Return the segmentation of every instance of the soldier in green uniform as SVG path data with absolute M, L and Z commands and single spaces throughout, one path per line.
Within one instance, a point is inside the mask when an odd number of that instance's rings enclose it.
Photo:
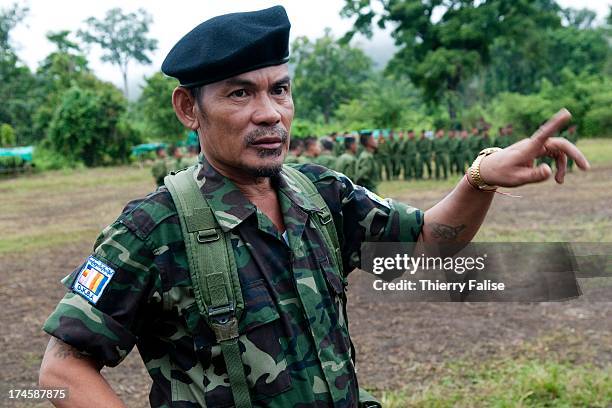
M 461 131 L 461 135 L 459 139 L 459 151 L 457 160 L 458 166 L 458 170 L 459 174 L 465 173 L 465 170 L 470 167 L 474 158 L 470 149 L 470 143 L 469 139 L 470 135 L 466 129 Z
M 392 180 L 398 180 L 400 175 L 402 166 L 403 142 L 403 132 L 397 133 L 392 129 L 389 132 L 389 136 L 391 144 L 392 174 Z
M 333 143 L 333 147 L 332 151 L 333 155 L 337 158 L 338 157 L 342 154 L 344 153 L 344 134 L 339 136 L 338 132 L 332 132 L 330 136 L 331 139 Z
M 383 132 L 379 131 L 373 132 L 373 136 L 377 141 L 377 148 L 375 152 L 376 158 L 380 164 L 378 167 L 380 173 L 379 180 L 385 179 L 386 180 L 391 180 L 392 174 L 392 159 L 391 144 L 389 140 L 384 136 Z
M 163 185 L 164 177 L 170 172 L 169 166 L 169 162 L 166 151 L 165 146 L 158 146 L 156 150 L 156 160 L 152 167 L 151 172 L 154 179 L 158 187 Z
M 177 43 L 163 62 L 162 72 L 178 79 L 180 85 L 173 92 L 173 106 L 182 124 L 198 133 L 202 148 L 202 162 L 166 180 L 169 187 L 178 179 L 189 182 L 190 194 L 180 195 L 163 187 L 146 197 L 129 203 L 116 221 L 102 231 L 90 256 L 63 281 L 68 290 L 43 327 L 52 336 L 42 361 L 39 380 L 41 388 L 67 388 L 68 399 L 52 401 L 61 406 L 125 407 L 99 370 L 119 364 L 136 345 L 152 380 L 149 400 L 151 407 L 259 407 L 280 408 L 321 407 L 352 408 L 361 402 L 345 310 L 347 275 L 360 264 L 360 246 L 367 241 L 443 243 L 469 242 L 477 232 L 494 195 L 478 190 L 479 179 L 462 179 L 450 195 L 426 212 L 392 200 L 384 200 L 336 172 L 312 164 L 283 166 L 294 112 L 288 65 L 289 22 L 283 7 L 277 6 L 265 10 L 219 16 L 200 24 Z M 538 148 L 573 153 L 582 169 L 588 166 L 585 159 L 544 132 L 525 143 L 520 155 L 495 152 L 495 160 L 481 160 L 482 174 L 488 174 L 488 184 L 510 185 L 517 171 L 525 171 L 524 163 L 533 159 Z M 211 257 L 190 258 L 194 250 L 211 249 Z M 232 259 L 232 273 L 220 269 Z M 543 180 L 535 168 L 530 181 Z M 548 127 L 555 131 L 562 117 Z
M 422 130 L 420 137 L 417 142 L 417 148 L 419 159 L 419 163 L 417 164 L 418 176 L 419 180 L 424 178 L 424 168 L 427 168 L 428 178 L 432 179 L 431 155 L 431 151 L 432 147 L 430 139 L 426 137 L 425 130 Z
M 344 140 L 345 152 L 338 157 L 336 164 L 336 170 L 341 173 L 347 176 L 349 179 L 354 180 L 356 176 L 356 167 L 357 161 L 356 157 L 357 151 L 357 144 L 355 138 L 351 136 L 344 136 Z
M 363 148 L 357 159 L 356 170 L 355 183 L 375 193 L 377 192 L 377 187 L 381 180 L 380 177 L 380 167 L 378 160 L 375 156 L 378 146 L 378 139 L 376 139 L 372 133 L 365 133 L 360 135 L 360 142 Z
M 488 147 L 492 147 L 491 140 L 488 129 L 485 129 L 482 133 L 479 141 L 477 147 L 478 152 Z
M 200 151 L 199 146 L 188 145 L 187 148 L 187 153 L 182 159 L 181 165 L 183 166 L 182 168 L 191 166 L 197 164 L 199 161 L 199 156 L 198 158 Z
M 177 171 L 184 168 L 188 166 L 187 162 L 184 158 L 183 153 L 180 147 L 176 145 L 172 145 L 169 150 L 171 158 L 170 163 L 168 170 L 171 171 Z
M 293 138 L 290 140 L 289 149 L 287 155 L 285 159 L 285 163 L 289 164 L 294 163 L 300 163 L 305 162 L 301 157 L 303 146 L 302 140 L 297 138 Z
M 450 131 L 449 134 L 448 146 L 449 162 L 449 174 L 458 174 L 460 166 L 459 164 L 460 148 L 461 141 L 460 138 L 460 132 L 456 131 Z
M 499 127 L 498 132 L 498 134 L 495 140 L 495 146 L 497 147 L 504 148 L 510 146 L 507 142 L 508 139 L 506 135 L 505 127 Z
M 477 127 L 473 127 L 471 133 L 465 141 L 466 144 L 464 145 L 465 159 L 469 161 L 469 160 L 477 155 L 480 150 L 479 149 L 481 137 L 481 131 Z
M 321 147 L 317 138 L 313 136 L 309 136 L 304 139 L 304 149 L 302 155 L 305 163 L 313 163 L 321 152 Z
M 417 168 L 418 160 L 416 142 L 414 130 L 410 129 L 403 143 L 402 156 L 402 162 L 405 180 L 417 179 L 418 172 Z
M 321 147 L 321 151 L 319 155 L 315 158 L 313 162 L 320 165 L 330 169 L 335 170 L 336 168 L 336 158 L 333 153 L 334 146 L 332 141 L 328 138 L 324 137 L 319 140 L 319 143 Z
M 506 125 L 505 129 L 505 133 L 508 140 L 507 139 L 507 144 L 508 146 L 513 144 L 519 141 L 520 137 L 519 136 L 514 134 L 513 129 L 513 125 L 514 124 L 510 123 Z
M 435 167 L 435 177 L 438 181 L 441 177 L 446 180 L 448 177 L 449 158 L 448 156 L 449 146 L 449 142 L 448 138 L 444 134 L 444 129 L 438 129 L 432 142 L 432 150 L 434 155 Z

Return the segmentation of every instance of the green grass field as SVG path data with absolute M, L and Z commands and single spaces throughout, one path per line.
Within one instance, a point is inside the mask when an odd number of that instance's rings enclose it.
M 434 407 L 438 408 L 469 407 L 596 407 L 607 408 L 612 404 L 612 371 L 610 365 L 598 367 L 589 362 L 576 363 L 576 355 L 583 352 L 582 348 L 584 339 L 577 338 L 576 333 L 557 333 L 552 336 L 546 336 L 523 346 L 511 354 L 482 361 L 473 358 L 453 361 L 445 364 L 437 370 L 438 375 L 425 386 L 418 389 L 408 388 L 402 390 L 384 391 L 376 393 L 384 407 L 392 408 L 415 407 Z M 565 348 L 560 353 L 554 349 L 563 343 Z M 573 338 L 573 344 L 567 347 L 567 337 Z

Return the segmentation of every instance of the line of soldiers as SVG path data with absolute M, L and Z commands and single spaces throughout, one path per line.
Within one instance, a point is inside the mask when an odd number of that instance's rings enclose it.
M 189 145 L 184 153 L 180 146 L 173 145 L 168 148 L 168 150 L 164 147 L 158 147 L 156 150 L 156 159 L 151 169 L 151 173 L 158 187 L 164 184 L 164 177 L 172 171 L 176 171 L 190 166 L 198 162 L 198 155 L 200 151 L 199 145 Z
M 428 178 L 444 179 L 453 174 L 463 174 L 481 149 L 492 146 L 506 147 L 517 141 L 513 135 L 512 124 L 500 129 L 496 138 L 490 137 L 487 128 L 481 131 L 475 127 L 470 132 L 464 131 L 438 129 L 435 133 L 422 130 L 418 137 L 413 130 L 403 131 L 388 131 L 366 130 L 360 131 L 358 135 L 346 133 L 342 135 L 335 134 L 319 139 L 312 137 L 302 139 L 292 138 L 289 153 L 286 159 L 286 163 L 301 163 L 312 162 L 344 173 L 356 183 L 375 191 L 378 183 L 383 180 L 414 180 Z

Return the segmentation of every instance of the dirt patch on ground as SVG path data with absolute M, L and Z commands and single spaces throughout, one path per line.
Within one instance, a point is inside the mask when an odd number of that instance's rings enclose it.
M 612 319 L 612 302 L 583 302 L 579 299 L 571 302 L 538 304 L 470 304 L 418 303 L 402 304 L 372 303 L 349 291 L 349 313 L 352 335 L 357 349 L 359 377 L 362 384 L 377 389 L 394 389 L 408 385 L 423 385 L 439 374 L 443 363 L 457 359 L 483 360 L 520 353 L 525 344 L 535 344 L 535 352 L 540 357 L 606 366 L 612 362 Z M 0 254 L 0 296 L 3 312 L 0 316 L 0 326 L 3 332 L 0 338 L 0 383 L 15 388 L 33 387 L 36 383 L 41 359 L 48 339 L 40 328 L 65 291 L 57 281 L 73 270 L 89 254 L 95 235 L 85 234 L 77 241 L 22 253 L 14 252 Z M 517 189 L 524 199 L 497 197 L 479 239 L 499 239 L 499 233 L 543 230 L 555 235 L 555 240 L 587 240 L 597 237 L 611 242 L 608 226 L 612 226 L 612 211 L 606 199 L 612 189 L 612 167 L 600 167 L 585 175 L 571 175 L 562 188 L 550 183 Z M 123 185 L 118 190 L 107 186 L 81 187 L 47 199 L 41 191 L 18 195 L 16 200 L 3 206 L 11 209 L 6 216 L 0 215 L 0 227 L 5 231 L 17 232 L 39 227 L 84 224 L 100 229 L 115 218 L 126 202 L 145 193 L 152 187 L 146 174 L 138 184 Z M 109 381 L 130 407 L 148 406 L 147 398 L 150 381 L 136 351 L 118 367 L 104 370 Z M 431 192 L 405 193 L 399 199 L 421 208 L 428 208 L 441 198 L 444 190 Z M 0 397 L 0 406 L 37 406 L 31 403 L 12 403 Z M 353 286 L 362 284 L 363 275 L 355 272 L 350 279 Z M 3 193 L 9 201 L 12 195 Z M 596 222 L 600 229 L 591 227 Z

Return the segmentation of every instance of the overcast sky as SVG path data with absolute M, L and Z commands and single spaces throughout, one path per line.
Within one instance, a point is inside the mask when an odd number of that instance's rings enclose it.
M 350 29 L 352 22 L 338 16 L 345 0 L 293 0 L 289 1 L 273 0 L 201 0 L 197 1 L 177 0 L 106 0 L 102 1 L 82 0 L 31 0 L 18 3 L 29 6 L 30 12 L 25 22 L 12 32 L 12 40 L 20 57 L 24 61 L 34 70 L 42 59 L 53 50 L 53 46 L 47 41 L 45 34 L 49 31 L 69 30 L 74 31 L 80 28 L 84 28 L 83 21 L 91 15 L 102 20 L 107 10 L 117 6 L 128 12 L 143 8 L 154 17 L 149 36 L 159 41 L 158 48 L 152 56 L 152 64 L 148 66 L 133 64 L 129 66 L 130 96 L 135 96 L 143 77 L 150 75 L 159 69 L 165 56 L 174 44 L 185 34 L 201 22 L 213 16 L 230 12 L 255 10 L 281 4 L 285 7 L 292 25 L 291 40 L 299 36 L 306 36 L 313 39 L 321 36 L 328 26 L 338 38 Z M 357 38 L 357 44 L 381 65 L 385 64 L 393 51 L 393 43 L 387 32 L 377 31 L 371 41 L 361 37 Z M 100 51 L 93 47 L 88 54 L 90 66 L 100 78 L 111 81 L 121 87 L 121 76 L 117 68 L 107 63 L 100 62 Z M 598 13 L 598 20 L 602 21 L 607 14 L 612 0 L 591 0 L 587 6 Z M 578 0 L 559 0 L 559 4 L 564 7 L 582 8 L 587 2 Z M 14 0 L 0 0 L 0 8 L 6 8 L 15 2 Z

